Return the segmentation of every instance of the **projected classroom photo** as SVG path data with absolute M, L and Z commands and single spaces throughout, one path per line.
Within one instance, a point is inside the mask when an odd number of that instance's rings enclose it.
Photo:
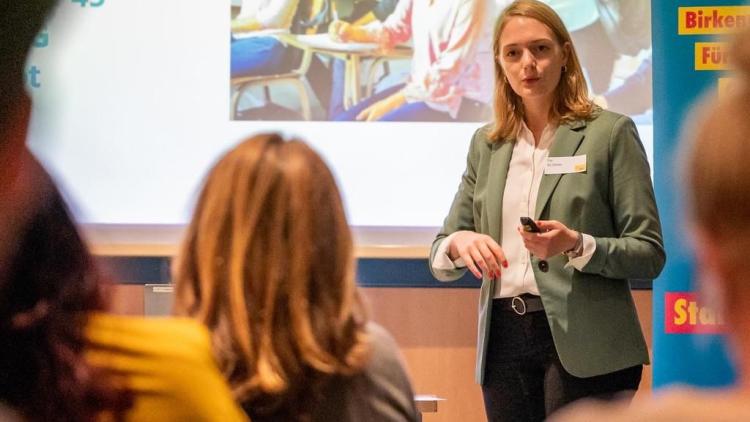
M 28 88 L 35 101 L 29 144 L 67 193 L 78 221 L 90 227 L 149 227 L 183 227 L 190 215 L 202 178 L 222 154 L 252 134 L 278 132 L 304 139 L 324 157 L 338 181 L 351 227 L 371 238 L 356 238 L 359 244 L 429 244 L 445 217 L 466 164 L 467 150 L 472 134 L 491 117 L 493 59 L 487 44 L 496 18 L 508 0 L 273 0 L 202 2 L 130 0 L 83 8 L 74 2 L 60 8 L 45 29 L 28 62 Z M 572 34 L 587 77 L 592 98 L 602 106 L 633 117 L 650 162 L 654 166 L 651 81 L 650 3 L 646 0 L 549 0 Z M 461 8 L 490 11 L 482 15 L 467 15 L 465 25 L 449 24 L 445 16 Z M 363 42 L 364 38 L 389 25 L 402 29 L 397 36 Z M 470 25 L 479 35 L 470 46 L 451 42 L 466 32 L 466 22 L 482 22 Z M 456 74 L 446 71 L 461 62 Z M 380 114 L 365 111 L 375 104 Z M 445 56 L 431 53 L 443 47 Z M 401 125 L 398 120 L 417 120 Z M 262 60 L 252 54 L 266 54 Z
M 495 18 L 511 0 L 232 0 L 230 10 L 230 115 L 232 120 L 262 120 L 482 122 L 491 120 L 494 78 L 492 39 Z M 650 0 L 547 0 L 563 19 L 577 46 L 592 97 L 600 106 L 633 116 L 648 114 L 651 108 L 651 45 Z

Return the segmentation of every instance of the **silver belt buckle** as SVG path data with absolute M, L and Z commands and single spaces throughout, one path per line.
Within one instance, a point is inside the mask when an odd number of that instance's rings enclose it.
M 526 314 L 527 310 L 526 304 L 524 300 L 519 296 L 515 296 L 514 298 L 513 296 L 511 303 L 511 307 L 517 315 L 522 315 Z

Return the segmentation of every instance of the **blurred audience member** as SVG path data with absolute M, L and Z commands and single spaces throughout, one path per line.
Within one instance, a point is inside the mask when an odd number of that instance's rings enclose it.
M 117 387 L 112 377 L 108 377 L 104 370 L 93 367 L 84 359 L 85 327 L 90 312 L 105 309 L 94 264 L 67 213 L 62 199 L 49 178 L 37 163 L 28 160 L 22 170 L 35 177 L 34 190 L 38 195 L 33 206 L 22 210 L 28 217 L 18 232 L 13 249 L 7 255 L 7 267 L 0 285 L 0 375 L 0 403 L 20 415 L 20 420 L 41 421 L 51 420 L 70 421 L 93 421 L 100 412 L 122 413 L 131 405 L 131 397 L 127 389 Z M 0 420 L 6 420 L 4 412 L 0 410 Z
M 209 336 L 204 327 L 190 319 L 170 319 L 152 320 L 103 314 L 106 307 L 102 289 L 105 285 L 56 188 L 41 167 L 33 165 L 37 182 L 34 187 L 41 195 L 38 205 L 25 211 L 31 216 L 20 232 L 18 247 L 11 258 L 7 276 L 0 285 L 0 335 L 4 345 L 0 350 L 0 402 L 21 415 L 24 420 L 57 420 L 86 421 L 100 418 L 118 420 L 199 421 L 220 420 L 241 421 L 247 419 L 232 399 L 230 390 L 213 362 Z
M 39 193 L 34 191 L 33 175 L 27 170 L 34 160 L 26 147 L 27 128 L 30 116 L 31 104 L 24 87 L 24 66 L 32 42 L 56 4 L 54 0 L 38 0 L 19 2 L 11 0 L 0 0 L 0 9 L 2 13 L 0 20 L 0 57 L 0 134 L 0 282 L 4 279 L 8 270 L 9 256 L 15 252 L 18 230 L 29 217 L 27 210 L 32 207 Z
M 750 118 L 750 32 L 745 32 L 736 38 L 733 45 L 732 56 L 740 73 L 735 90 L 697 110 L 698 126 L 688 132 L 691 139 L 683 148 L 683 178 L 695 244 L 699 285 L 708 300 L 714 300 L 708 305 L 721 312 L 727 322 L 728 334 L 739 369 L 737 385 L 728 389 L 704 391 L 687 387 L 676 387 L 660 392 L 652 399 L 636 403 L 629 408 L 623 404 L 616 406 L 592 403 L 581 404 L 558 414 L 554 421 L 745 421 L 750 420 L 750 316 L 746 309 L 750 301 L 749 271 L 745 270 L 750 239 L 750 229 L 746 229 L 750 207 L 750 168 L 747 164 L 750 159 Z
M 320 157 L 304 143 L 298 140 L 286 141 L 277 135 L 258 135 L 240 144 L 221 159 L 208 175 L 175 268 L 175 309 L 178 314 L 192 316 L 212 330 L 214 353 L 238 400 L 254 421 L 304 420 L 317 421 L 413 421 L 416 417 L 413 394 L 395 343 L 386 331 L 368 320 L 354 280 L 355 269 L 352 240 L 341 200 L 332 174 Z
M 0 104 L 0 340 L 0 420 L 40 420 L 83 421 L 92 420 L 102 410 L 121 411 L 129 406 L 127 395 L 113 388 L 83 359 L 84 323 L 81 314 L 102 307 L 92 279 L 81 277 L 89 262 L 71 259 L 77 252 L 74 245 L 56 250 L 71 235 L 69 227 L 58 224 L 44 236 L 43 228 L 59 216 L 61 204 L 41 168 L 28 151 L 25 144 L 31 104 L 24 88 L 24 68 L 30 45 L 56 4 L 54 0 L 34 0 L 24 1 L 2 0 L 0 24 Z M 55 274 L 46 272 L 49 267 L 64 264 L 65 271 Z
M 174 421 L 193 420 L 247 420 L 232 400 L 229 389 L 212 361 L 209 338 L 205 328 L 190 320 L 152 321 L 95 313 L 106 309 L 100 275 L 66 208 L 63 199 L 50 178 L 25 146 L 32 103 L 24 90 L 24 65 L 32 41 L 57 3 L 53 0 L 1 0 L 0 37 L 0 169 L 0 340 L 0 421 L 45 421 L 144 420 Z

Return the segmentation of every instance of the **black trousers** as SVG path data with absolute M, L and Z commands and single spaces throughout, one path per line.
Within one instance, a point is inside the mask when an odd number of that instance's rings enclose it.
M 523 421 L 541 421 L 558 409 L 576 400 L 587 397 L 605 400 L 632 396 L 640 383 L 643 366 L 639 365 L 608 374 L 587 378 L 581 378 L 571 375 L 563 368 L 553 342 L 548 322 L 544 311 L 528 313 L 522 316 L 504 309 L 496 302 L 493 306 L 484 382 L 482 388 L 488 422 Z

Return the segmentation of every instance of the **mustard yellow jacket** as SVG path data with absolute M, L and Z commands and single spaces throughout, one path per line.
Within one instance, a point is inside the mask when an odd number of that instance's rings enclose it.
M 212 354 L 209 334 L 206 328 L 198 322 L 183 318 L 149 318 L 120 316 L 105 314 L 95 314 L 90 317 L 86 333 L 91 346 L 87 351 L 87 358 L 92 364 L 113 371 L 134 394 L 135 404 L 125 416 L 125 421 L 157 421 L 161 422 L 178 421 L 248 421 L 246 415 L 234 401 L 229 387 L 217 367 Z M 102 420 L 110 420 L 107 415 L 103 415 Z

